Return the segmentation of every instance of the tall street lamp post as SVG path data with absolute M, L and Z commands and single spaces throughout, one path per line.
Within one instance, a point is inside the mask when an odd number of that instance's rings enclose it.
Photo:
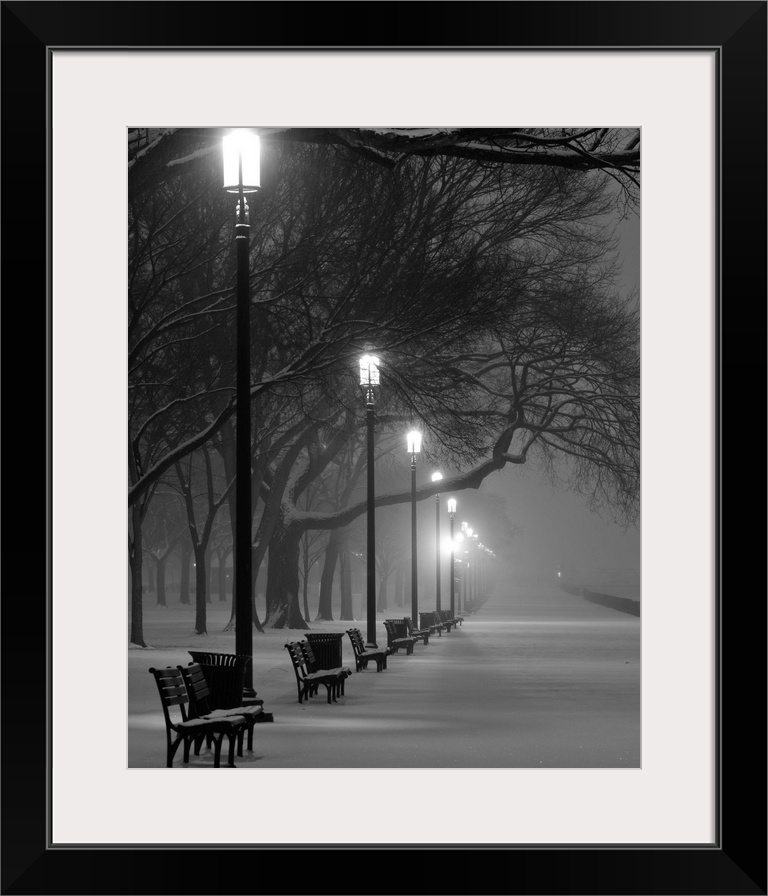
M 366 405 L 367 440 L 367 599 L 366 604 L 367 626 L 367 643 L 376 643 L 376 604 L 375 581 L 375 495 L 374 472 L 374 425 L 375 421 L 374 406 L 374 387 L 379 386 L 379 358 L 373 355 L 367 354 L 360 358 L 360 384 L 365 391 Z
M 462 590 L 464 586 L 465 567 L 462 564 L 459 577 L 459 589 L 457 602 L 458 604 L 458 611 L 460 615 L 462 611 Z M 464 535 L 460 532 L 456 534 L 455 546 L 458 546 L 462 544 L 464 540 Z M 464 609 L 466 609 L 466 593 L 464 593 Z M 459 563 L 463 563 L 463 561 L 459 559 Z
M 476 600 L 476 594 L 473 587 L 474 583 L 473 579 L 474 573 L 474 557 L 471 551 L 471 547 L 473 543 L 473 528 L 468 526 L 465 531 L 465 535 L 467 539 L 466 562 L 466 573 L 467 577 L 466 594 L 466 599 L 471 604 L 473 600 Z
M 237 326 L 236 349 L 236 462 L 234 562 L 235 568 L 235 648 L 237 654 L 247 656 L 251 659 L 246 668 L 245 687 L 252 691 L 253 679 L 252 664 L 253 644 L 252 635 L 253 619 L 252 608 L 251 471 L 250 334 L 249 255 L 250 231 L 248 207 L 244 194 L 257 192 L 260 187 L 260 154 L 259 137 L 246 130 L 236 130 L 223 138 L 224 190 L 238 195 L 235 230 L 236 256 L 236 314 Z
M 436 505 L 436 528 L 435 532 L 436 558 L 436 601 L 435 606 L 437 611 L 441 611 L 441 567 L 440 544 L 440 496 L 438 492 L 435 497 Z M 443 475 L 439 472 L 434 472 L 431 477 L 433 482 L 441 480 Z
M 450 523 L 450 609 L 451 617 L 455 617 L 456 613 L 455 608 L 455 552 L 454 529 L 454 520 L 457 504 L 456 499 L 450 498 L 447 502 L 447 506 Z
M 415 430 L 407 433 L 407 450 L 411 455 L 411 511 L 412 545 L 411 605 L 412 623 L 414 627 L 419 627 L 417 577 L 417 514 L 416 491 L 416 455 L 421 451 L 421 433 Z
M 468 576 L 467 563 L 465 557 L 462 557 L 461 581 L 460 585 L 462 594 L 462 598 L 465 611 L 468 605 Z M 468 524 L 466 521 L 462 521 L 461 526 L 460 540 L 463 542 L 467 534 Z M 461 553 L 466 554 L 464 550 Z
M 478 542 L 478 548 L 479 552 L 478 557 L 478 593 L 482 595 L 484 592 L 484 585 L 483 580 L 484 578 L 485 548 L 483 544 Z
M 478 539 L 478 533 L 473 532 L 472 541 L 474 548 L 473 573 L 473 589 L 476 601 L 480 600 L 479 587 L 479 562 Z

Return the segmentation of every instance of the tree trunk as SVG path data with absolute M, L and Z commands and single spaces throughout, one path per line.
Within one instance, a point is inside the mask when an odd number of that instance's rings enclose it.
M 300 537 L 299 533 L 289 533 L 283 528 L 275 528 L 270 541 L 266 597 L 266 627 L 280 629 L 284 628 L 305 630 L 309 628 L 301 614 L 299 602 L 299 559 Z
M 196 597 L 196 611 L 195 634 L 199 635 L 203 635 L 207 634 L 206 602 L 207 596 L 207 583 L 206 552 L 203 550 L 195 550 L 195 557 L 196 562 L 195 571 Z
M 345 538 L 344 538 L 340 546 L 339 554 L 341 599 L 340 620 L 355 620 L 351 586 L 351 581 L 350 558 L 348 545 Z
M 219 552 L 218 557 L 219 562 L 218 573 L 219 602 L 225 602 L 227 599 L 227 588 L 226 559 L 228 553 L 223 555 Z
M 211 603 L 214 583 L 212 556 L 212 551 L 208 547 L 204 553 L 204 566 L 207 574 L 206 579 L 205 595 L 207 603 Z
M 395 583 L 395 591 L 394 598 L 396 607 L 402 607 L 404 602 L 404 577 L 402 564 L 399 564 L 396 570 Z M 418 627 L 418 620 L 413 620 L 414 627 Z
M 303 539 L 304 542 L 302 555 L 303 571 L 303 582 L 302 586 L 303 594 L 303 599 L 304 619 L 309 622 L 308 593 L 308 582 L 310 570 L 309 559 L 309 538 L 308 533 L 305 533 Z
M 387 608 L 387 585 L 389 577 L 389 571 L 381 577 L 379 585 L 379 591 L 377 605 L 377 612 L 384 612 Z
M 180 580 L 179 599 L 181 604 L 190 605 L 190 561 L 192 552 L 191 545 L 187 539 L 184 539 L 181 546 L 180 559 L 181 568 L 180 573 Z
M 334 576 L 338 558 L 341 530 L 333 529 L 330 534 L 326 548 L 323 569 L 321 575 L 320 592 L 318 610 L 315 619 L 333 621 L 332 597 Z
M 165 580 L 167 555 L 160 558 L 159 556 L 156 561 L 156 597 L 158 606 L 166 606 L 166 593 Z
M 147 646 L 143 637 L 143 617 L 142 544 L 141 521 L 141 509 L 138 501 L 131 507 L 132 531 L 132 539 L 129 539 L 129 544 L 131 571 L 131 620 L 130 643 L 143 647 Z
M 143 563 L 142 576 L 142 583 L 146 582 L 146 590 L 150 593 L 155 590 L 153 571 L 151 563 L 145 558 Z

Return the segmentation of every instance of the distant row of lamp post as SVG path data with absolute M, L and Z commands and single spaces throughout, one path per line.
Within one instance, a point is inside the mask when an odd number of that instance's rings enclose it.
M 366 403 L 367 435 L 367 623 L 366 635 L 368 642 L 374 643 L 376 639 L 375 550 L 375 497 L 374 474 L 375 387 L 380 385 L 379 360 L 377 356 L 367 353 L 360 358 L 360 384 L 364 391 Z M 479 536 L 463 521 L 460 533 L 454 534 L 454 522 L 457 506 L 455 497 L 447 500 L 450 528 L 450 610 L 453 615 L 456 611 L 455 566 L 456 546 L 468 538 L 475 549 L 475 563 L 467 562 L 462 580 L 465 606 L 470 594 L 479 595 L 481 584 L 479 559 L 481 551 L 492 556 L 491 551 L 479 542 Z M 411 457 L 411 617 L 414 625 L 419 626 L 418 593 L 417 511 L 416 488 L 416 455 L 421 452 L 422 436 L 418 430 L 411 430 L 406 437 L 406 448 Z M 440 527 L 440 492 L 435 495 L 436 508 L 435 529 L 436 580 L 435 608 L 441 611 L 441 550 Z M 442 473 L 434 472 L 431 478 L 433 483 L 442 480 Z M 459 593 L 459 613 L 461 602 L 461 593 Z M 470 571 L 474 578 L 470 580 Z
M 249 244 L 250 240 L 249 210 L 245 196 L 260 190 L 260 138 L 247 129 L 236 129 L 223 138 L 224 191 L 238 195 L 235 226 L 237 335 L 236 348 L 236 435 L 235 539 L 234 544 L 236 653 L 253 657 L 252 626 L 251 465 Z M 360 383 L 365 393 L 367 441 L 367 641 L 376 641 L 374 436 L 375 420 L 375 387 L 380 386 L 379 357 L 366 353 L 360 360 Z M 421 435 L 417 430 L 407 434 L 407 449 L 411 456 L 411 504 L 412 548 L 411 607 L 413 625 L 418 626 L 416 503 L 416 456 L 421 450 Z M 455 551 L 457 540 L 466 536 L 476 541 L 478 536 L 462 522 L 462 532 L 454 538 L 455 498 L 447 501 L 450 521 L 450 609 L 455 613 Z M 436 493 L 436 609 L 441 610 L 440 541 L 440 496 Z M 246 688 L 252 688 L 252 663 L 247 665 Z M 439 481 L 443 475 L 434 472 L 431 481 Z M 476 594 L 480 583 L 477 579 L 473 588 Z M 471 587 L 467 580 L 463 588 Z

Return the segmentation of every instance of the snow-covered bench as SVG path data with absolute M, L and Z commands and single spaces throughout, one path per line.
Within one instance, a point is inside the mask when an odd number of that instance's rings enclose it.
M 443 610 L 435 612 L 440 621 L 454 626 L 454 628 L 463 623 L 463 617 L 451 614 L 449 610 Z
M 253 751 L 253 729 L 255 724 L 264 720 L 263 701 L 249 705 L 243 705 L 232 708 L 215 708 L 212 702 L 212 695 L 202 665 L 194 662 L 186 666 L 176 666 L 181 674 L 186 687 L 189 700 L 189 708 L 188 713 L 191 718 L 224 719 L 241 715 L 245 720 L 244 728 L 248 734 L 247 750 Z M 238 743 L 238 756 L 242 756 L 242 748 L 243 732 L 241 731 Z
M 389 648 L 380 648 L 374 644 L 366 644 L 359 629 L 348 629 L 347 633 L 351 641 L 355 658 L 356 672 L 367 669 L 368 662 L 372 660 L 376 663 L 378 673 L 387 668 L 387 658 L 391 651 Z
M 325 669 L 319 665 L 312 646 L 307 639 L 297 642 L 304 659 L 306 671 L 310 673 L 325 673 L 331 675 L 337 675 L 339 678 L 341 696 L 345 694 L 344 685 L 345 679 L 352 675 L 352 669 L 348 666 L 342 666 Z
M 180 744 L 184 744 L 183 761 L 185 765 L 189 762 L 190 747 L 194 744 L 195 755 L 198 755 L 204 739 L 214 745 L 214 767 L 219 768 L 223 737 L 228 737 L 229 743 L 228 765 L 234 768 L 234 753 L 236 741 L 242 744 L 242 734 L 247 724 L 246 720 L 242 715 L 228 716 L 224 718 L 190 718 L 187 712 L 189 698 L 182 675 L 178 668 L 169 667 L 165 669 L 150 668 L 149 672 L 154 676 L 161 699 L 166 728 L 167 742 L 166 766 L 171 769 L 174 756 Z M 171 707 L 178 707 L 181 720 L 171 717 Z
M 420 629 L 428 628 L 436 630 L 439 636 L 442 637 L 442 631 L 450 632 L 452 623 L 440 620 L 434 610 L 429 612 L 419 612 Z
M 435 632 L 436 628 L 432 626 L 419 629 L 414 629 L 411 618 L 409 617 L 404 617 L 403 620 L 405 633 L 410 636 L 422 641 L 426 647 L 429 641 L 429 636 Z M 393 620 L 397 623 L 399 620 Z
M 283 645 L 289 653 L 296 677 L 299 703 L 316 695 L 320 685 L 325 686 L 327 693 L 327 703 L 337 702 L 337 694 L 343 693 L 344 683 L 347 675 L 341 668 L 333 670 L 322 670 L 310 672 L 300 642 L 290 642 Z
M 395 653 L 401 649 L 405 649 L 407 655 L 413 654 L 413 647 L 416 642 L 416 638 L 409 636 L 405 634 L 399 635 L 392 620 L 385 620 L 384 624 L 387 637 L 387 646 Z

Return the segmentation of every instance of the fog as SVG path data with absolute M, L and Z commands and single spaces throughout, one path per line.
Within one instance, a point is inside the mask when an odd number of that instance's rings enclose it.
M 477 492 L 467 491 L 458 495 L 459 504 L 468 516 L 475 515 L 476 527 L 482 527 L 483 508 L 491 495 L 503 500 L 506 513 L 516 530 L 515 536 L 508 540 L 495 538 L 493 530 L 482 532 L 481 536 L 495 552 L 504 575 L 518 581 L 554 581 L 559 571 L 570 578 L 573 585 L 640 600 L 641 541 L 639 525 L 624 526 L 611 522 L 607 510 L 591 511 L 585 497 L 555 487 L 527 463 L 524 467 L 507 467 L 487 478 Z M 623 295 L 640 295 L 641 230 L 639 213 L 631 212 L 624 220 L 610 220 L 617 236 L 619 275 L 616 285 Z
M 556 489 L 529 470 L 509 469 L 489 477 L 479 492 L 491 491 L 504 497 L 510 518 L 520 530 L 507 547 L 508 551 L 501 560 L 508 574 L 519 579 L 554 579 L 559 571 L 567 574 L 574 584 L 594 590 L 639 599 L 640 552 L 640 532 L 638 527 L 623 527 L 590 510 L 584 497 Z

